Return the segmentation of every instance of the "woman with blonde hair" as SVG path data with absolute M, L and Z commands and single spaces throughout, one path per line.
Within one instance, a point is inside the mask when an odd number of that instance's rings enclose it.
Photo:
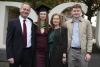
M 50 64 L 49 62 L 50 65 L 48 66 L 53 67 L 62 67 L 64 63 L 65 65 L 67 61 L 67 29 L 63 27 L 61 27 L 62 21 L 62 16 L 58 14 L 54 14 L 51 19 L 50 23 L 52 28 L 51 31 L 50 35 L 49 36 L 49 60 Z

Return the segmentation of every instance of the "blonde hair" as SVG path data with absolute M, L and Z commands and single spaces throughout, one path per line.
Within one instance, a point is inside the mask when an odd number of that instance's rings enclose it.
M 27 2 L 23 2 L 21 5 L 21 9 L 24 4 L 26 5 L 29 5 L 31 9 L 31 4 Z
M 50 23 L 51 27 L 54 28 L 55 27 L 53 23 L 53 20 L 54 16 L 59 16 L 60 21 L 59 26 L 62 26 L 63 18 L 62 20 L 62 15 L 56 13 L 52 15 Z

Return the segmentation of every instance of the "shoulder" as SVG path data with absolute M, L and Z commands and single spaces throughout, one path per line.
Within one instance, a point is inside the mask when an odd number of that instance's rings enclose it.
M 19 18 L 16 18 L 9 20 L 9 22 L 15 22 L 19 20 Z
M 36 27 L 37 27 L 36 21 L 35 23 L 31 18 L 28 17 L 29 20 L 31 21 L 33 26 Z
M 32 22 L 34 21 L 32 19 L 28 17 L 28 19 Z
M 51 27 L 48 29 L 49 31 L 50 34 L 53 30 L 53 28 Z
M 30 18 L 28 17 L 29 20 L 35 25 L 36 25 L 34 21 Z
M 68 19 L 70 20 L 65 21 L 65 23 L 70 23 L 74 20 L 72 19 Z
M 87 19 L 85 19 L 81 17 L 81 21 L 85 23 L 90 24 L 90 21 Z
M 12 25 L 18 22 L 19 22 L 19 18 L 16 18 L 12 19 L 8 21 L 8 25 Z
M 66 29 L 68 28 L 63 27 L 61 27 L 61 32 L 65 34 L 65 32 L 66 34 L 68 30 Z
M 67 28 L 65 27 L 61 27 L 62 30 L 67 30 Z
M 67 26 L 71 24 L 72 20 L 73 19 L 70 19 L 62 23 L 62 26 L 67 28 Z
M 88 20 L 86 20 L 84 21 L 88 24 L 90 24 L 92 23 Z

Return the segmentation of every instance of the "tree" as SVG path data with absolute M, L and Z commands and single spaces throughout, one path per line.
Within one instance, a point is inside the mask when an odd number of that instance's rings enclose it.
M 88 6 L 88 10 L 86 15 L 87 15 L 89 20 L 91 21 L 91 18 L 95 13 L 99 8 L 100 10 L 100 1 L 98 0 L 81 0 Z
M 99 8 L 100 10 L 100 0 L 0 0 L 3 1 L 11 1 L 24 2 L 28 2 L 32 5 L 32 9 L 33 7 L 34 9 L 41 5 L 42 4 L 43 4 L 51 8 L 52 8 L 62 3 L 69 2 L 81 2 L 85 3 L 88 7 L 88 10 L 86 15 L 87 15 L 89 20 L 91 21 L 91 18 L 95 13 Z

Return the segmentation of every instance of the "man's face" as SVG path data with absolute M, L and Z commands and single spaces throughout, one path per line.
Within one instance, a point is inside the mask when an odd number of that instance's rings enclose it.
M 20 15 L 24 18 L 25 18 L 29 15 L 31 8 L 29 5 L 25 4 L 21 6 L 20 11 Z
M 81 9 L 79 8 L 73 8 L 71 12 L 71 15 L 76 18 L 80 17 L 81 15 Z

